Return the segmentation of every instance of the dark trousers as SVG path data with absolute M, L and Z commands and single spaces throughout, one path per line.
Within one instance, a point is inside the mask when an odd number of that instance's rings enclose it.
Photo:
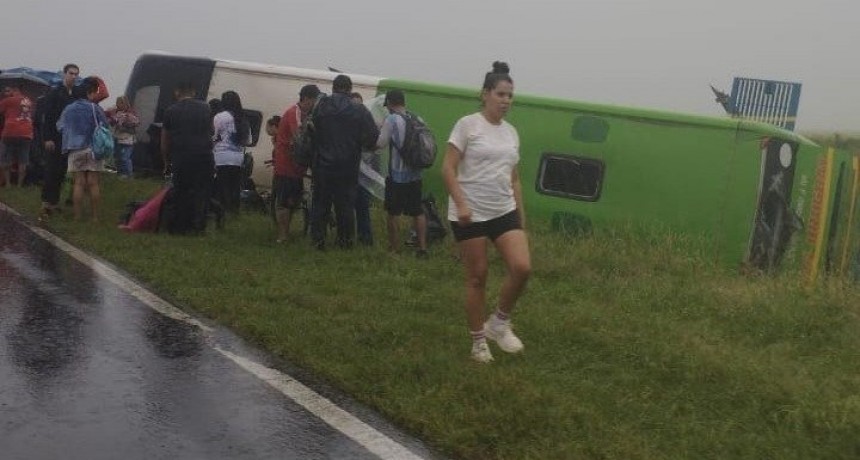
M 321 171 L 313 171 L 313 185 L 311 221 L 311 233 L 314 244 L 319 248 L 325 247 L 326 227 L 328 223 L 331 208 L 334 207 L 335 218 L 337 230 L 337 246 L 351 248 L 355 233 L 355 214 L 354 209 L 357 184 L 357 176 L 331 175 Z
M 42 202 L 51 206 L 57 206 L 59 202 L 62 186 L 66 176 L 68 164 L 68 157 L 55 150 L 54 152 L 44 152 L 45 171 L 41 196 Z
M 239 210 L 241 175 L 241 166 L 216 166 L 215 191 L 216 193 L 215 198 L 219 201 L 226 211 L 235 213 Z
M 370 206 L 371 194 L 364 188 L 358 184 L 355 199 L 355 214 L 358 242 L 365 245 L 372 245 L 373 241 L 372 228 L 370 212 Z
M 173 234 L 197 234 L 205 232 L 207 207 L 212 193 L 214 166 L 212 157 L 200 154 L 199 158 L 193 156 L 185 159 L 180 159 L 172 163 L 173 181 L 173 198 L 175 205 L 174 214 L 171 218 L 168 227 L 168 231 Z

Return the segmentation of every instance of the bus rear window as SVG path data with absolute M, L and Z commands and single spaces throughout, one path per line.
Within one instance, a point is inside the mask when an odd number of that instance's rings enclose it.
M 140 120 L 140 122 L 135 133 L 138 140 L 144 143 L 149 143 L 149 128 L 155 119 L 160 93 L 161 86 L 153 85 L 155 86 L 148 86 L 138 89 L 133 98 L 133 106 Z

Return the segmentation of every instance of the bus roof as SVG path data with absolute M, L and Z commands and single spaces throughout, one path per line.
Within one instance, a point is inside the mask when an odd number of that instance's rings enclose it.
M 141 58 L 146 56 L 171 58 L 170 59 L 208 60 L 214 63 L 216 67 L 263 75 L 289 75 L 311 80 L 332 80 L 337 74 L 344 74 L 350 77 L 354 85 L 375 87 L 383 78 L 347 72 L 337 72 L 326 70 L 320 70 L 287 66 L 275 65 L 244 61 L 217 58 L 185 56 L 159 50 L 149 50 L 142 54 Z
M 591 115 L 634 120 L 645 123 L 695 126 L 700 128 L 725 129 L 759 133 L 768 136 L 774 136 L 804 144 L 816 144 L 810 140 L 794 132 L 782 129 L 767 123 L 735 118 L 724 118 L 632 107 L 583 102 L 524 94 L 516 94 L 516 105 L 535 106 L 573 111 Z M 445 85 L 425 83 L 406 80 L 386 79 L 380 83 L 380 90 L 390 87 L 418 93 L 476 98 L 479 90 Z
M 336 72 L 324 70 L 319 70 L 285 66 L 272 65 L 257 63 L 239 61 L 215 59 L 216 63 L 216 67 L 233 69 L 250 73 L 267 74 L 287 75 L 316 80 L 332 80 L 337 74 L 344 74 L 349 76 L 354 85 L 375 87 L 382 78 L 345 72 Z

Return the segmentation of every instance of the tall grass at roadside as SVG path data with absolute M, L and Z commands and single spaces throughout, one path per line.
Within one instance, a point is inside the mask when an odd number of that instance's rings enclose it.
M 229 326 L 244 337 L 337 386 L 453 457 L 537 459 L 578 458 L 654 459 L 675 458 L 751 458 L 844 459 L 860 457 L 860 288 L 838 279 L 809 288 L 792 275 L 745 277 L 708 261 L 708 242 L 658 229 L 621 228 L 578 239 L 568 239 L 536 224 L 530 229 L 534 274 L 513 320 L 527 348 L 521 355 L 507 355 L 493 347 L 496 362 L 485 367 L 468 361 L 469 343 L 462 306 L 462 271 L 448 243 L 432 248 L 430 260 L 417 260 L 408 252 L 393 257 L 379 247 L 318 253 L 298 235 L 287 245 L 276 245 L 271 220 L 262 215 L 246 213 L 200 239 L 155 234 L 122 234 L 109 221 L 127 201 L 147 197 L 159 184 L 143 181 L 121 182 L 106 176 L 104 222 L 96 227 L 61 216 L 46 225 L 50 230 L 128 271 L 177 304 Z M 2 190 L 0 199 L 31 217 L 38 207 L 37 190 Z M 495 301 L 503 270 L 499 258 L 491 256 L 490 305 Z M 381 220 L 375 228 L 381 241 Z

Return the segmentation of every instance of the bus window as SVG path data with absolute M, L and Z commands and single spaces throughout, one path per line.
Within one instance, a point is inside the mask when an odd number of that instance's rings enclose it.
M 597 201 L 600 196 L 605 168 L 605 164 L 601 161 L 595 159 L 563 154 L 549 153 L 543 153 L 541 160 L 537 184 L 537 192 L 544 194 L 557 196 L 584 201 Z
M 138 89 L 134 96 L 133 101 L 134 108 L 140 120 L 140 122 L 135 132 L 138 142 L 149 143 L 149 129 L 152 123 L 154 122 L 161 90 L 160 86 L 155 85 L 153 86 L 148 86 Z
M 250 125 L 251 133 L 251 141 L 249 145 L 250 147 L 256 146 L 259 141 L 260 133 L 262 125 L 263 119 L 263 114 L 259 111 L 253 110 L 249 110 L 245 109 L 244 111 L 246 118 Z

